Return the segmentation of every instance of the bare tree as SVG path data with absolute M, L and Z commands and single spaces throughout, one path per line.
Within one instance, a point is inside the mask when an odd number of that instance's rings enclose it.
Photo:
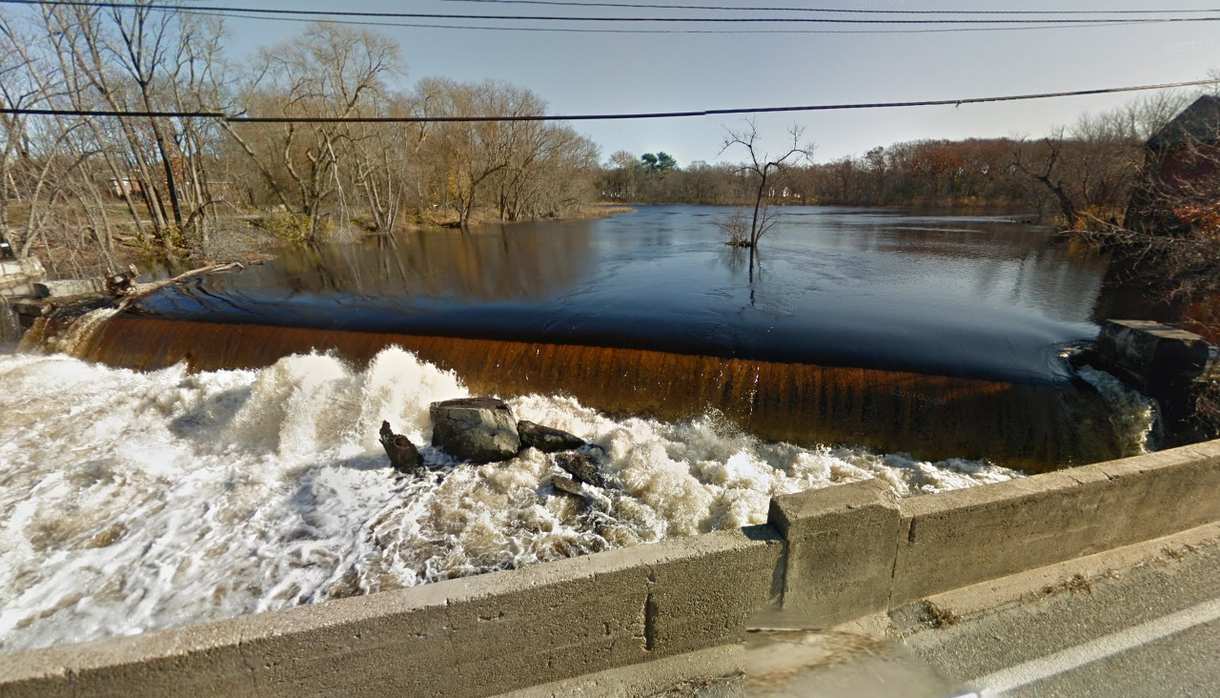
M 31 73 L 40 70 L 33 66 L 29 54 L 17 49 L 26 45 L 29 39 L 20 33 L 6 15 L 0 14 L 0 71 L 0 103 L 7 109 L 20 109 L 43 98 L 45 94 L 44 87 L 30 78 Z M 20 114 L 0 114 L 0 135 L 4 139 L 0 145 L 0 237 L 8 231 L 8 203 L 19 195 L 13 171 L 17 158 L 21 156 L 25 139 L 25 120 Z
M 746 128 L 739 130 L 728 129 L 721 153 L 733 148 L 744 149 L 748 160 L 737 169 L 752 178 L 754 186 L 753 207 L 748 233 L 748 244 L 738 243 L 750 249 L 749 261 L 752 273 L 756 256 L 755 252 L 762 237 L 773 228 L 777 220 L 770 212 L 768 185 L 773 175 L 798 162 L 812 157 L 813 144 L 801 144 L 805 129 L 795 125 L 788 130 L 790 141 L 782 155 L 774 156 L 760 149 L 758 132 L 755 120 L 748 120 Z
M 221 22 L 138 0 L 130 7 L 46 5 L 24 13 L 0 13 L 0 104 L 11 109 L 34 107 L 70 111 L 227 112 L 333 117 L 333 123 L 244 126 L 207 118 L 0 114 L 0 225 L 20 254 L 38 254 L 54 273 L 93 274 L 125 264 L 130 253 L 210 260 L 213 250 L 241 249 L 212 243 L 222 210 L 237 215 L 224 221 L 227 229 L 239 218 L 300 241 L 316 241 L 332 221 L 355 221 L 382 232 L 394 230 L 406 212 L 453 211 L 465 228 L 481 206 L 507 220 L 560 215 L 595 198 L 596 145 L 566 126 L 531 122 L 446 125 L 351 123 L 345 118 L 368 116 L 455 116 L 493 113 L 540 115 L 546 105 L 532 92 L 504 84 L 425 81 L 414 92 L 394 92 L 387 83 L 400 70 L 397 43 L 386 36 L 323 24 L 309 26 L 301 38 L 264 53 L 249 74 L 238 81 L 224 59 Z
M 303 38 L 263 52 L 256 74 L 247 90 L 246 103 L 251 110 L 273 110 L 284 116 L 323 115 L 337 120 L 376 113 L 376 101 L 385 94 L 384 78 L 399 70 L 398 44 L 383 36 L 329 24 L 312 25 Z M 289 211 L 303 217 L 305 223 L 298 236 L 307 241 L 318 239 L 325 203 L 343 189 L 338 170 L 345 165 L 354 137 L 352 124 L 334 121 L 316 124 L 285 123 L 276 133 L 254 127 L 244 130 L 228 127 L 229 132 L 256 166 L 280 203 Z
M 428 134 L 427 124 L 396 124 L 358 125 L 353 129 L 352 140 L 351 178 L 362 195 L 374 230 L 381 232 L 389 232 L 395 229 L 406 201 L 407 191 L 418 177 L 415 162 Z M 399 95 L 391 98 L 380 107 L 384 113 L 393 116 L 422 116 L 421 106 L 408 96 Z
M 1066 179 L 1061 170 L 1060 165 L 1065 141 L 1063 129 L 1058 129 L 1053 136 L 1045 138 L 1041 142 L 1043 152 L 1031 157 L 1028 148 L 1016 147 L 1013 156 L 1013 167 L 1041 185 L 1054 196 L 1066 225 L 1074 228 L 1078 219 L 1077 204 L 1068 192 Z M 1041 160 L 1038 164 L 1032 164 L 1035 159 Z

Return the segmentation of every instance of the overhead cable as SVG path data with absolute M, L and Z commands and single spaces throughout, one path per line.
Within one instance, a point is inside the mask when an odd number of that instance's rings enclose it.
M 1074 10 L 1052 9 L 1048 10 L 1014 9 L 983 10 L 971 9 L 899 9 L 780 6 L 749 6 L 735 5 L 673 4 L 630 2 L 559 0 L 438 0 L 453 3 L 465 3 L 612 8 L 730 11 L 754 11 L 836 14 L 923 15 L 1133 15 L 1160 14 L 1199 14 L 1220 12 L 1220 8 L 1164 9 L 1086 9 Z
M 502 32 L 602 34 L 621 35 L 882 35 L 899 35 L 1056 30 L 1123 26 L 1123 22 L 1065 25 L 969 26 L 880 29 L 784 29 L 766 28 L 762 29 L 742 28 L 714 29 L 669 28 L 653 29 L 631 28 L 581 28 L 566 26 L 525 26 L 449 24 L 363 20 L 327 19 L 326 23 L 356 26 L 390 28 L 458 30 Z M 248 20 L 311 23 L 319 21 L 315 18 L 259 15 L 250 15 L 232 12 L 214 12 L 202 9 L 155 9 L 159 11 L 178 12 L 191 15 Z M 1157 23 L 1150 20 L 1139 24 L 1144 25 Z
M 803 105 L 797 106 L 724 108 L 659 112 L 457 116 L 354 116 L 336 117 L 314 116 L 273 116 L 229 115 L 219 111 L 173 112 L 127 111 L 85 111 L 75 110 L 2 108 L 0 113 L 22 115 L 107 116 L 135 118 L 170 117 L 187 118 L 214 118 L 233 123 L 428 123 L 632 120 L 742 115 L 776 113 L 879 109 L 936 106 L 958 106 L 971 104 L 1022 101 L 1147 91 L 1218 84 L 1216 80 L 1194 80 L 1167 83 L 1040 93 L 949 99 Z
M 902 25 L 1085 24 L 1113 23 L 1128 24 L 1151 22 L 1162 23 L 1192 23 L 1220 21 L 1220 16 L 1189 17 L 1121 18 L 1104 17 L 1031 19 L 977 18 L 866 19 L 830 17 L 738 17 L 612 16 L 528 15 L 332 10 L 312 10 L 239 6 L 206 6 L 207 11 L 290 16 L 379 18 L 549 22 L 679 23 L 769 23 Z M 143 2 L 139 4 L 109 0 L 0 0 L 1 4 L 120 9 L 176 10 L 198 10 L 202 7 L 173 3 Z

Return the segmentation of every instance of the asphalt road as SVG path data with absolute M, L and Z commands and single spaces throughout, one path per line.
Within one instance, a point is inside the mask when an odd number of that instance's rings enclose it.
M 1123 573 L 943 628 L 916 633 L 904 641 L 905 661 L 917 661 L 948 681 L 973 688 L 982 695 L 1027 696 L 1220 696 L 1220 547 L 1210 545 L 1199 549 L 1179 551 Z

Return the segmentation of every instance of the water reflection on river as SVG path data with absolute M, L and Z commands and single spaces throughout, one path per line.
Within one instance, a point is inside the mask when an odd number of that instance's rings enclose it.
M 1030 382 L 1060 382 L 1066 375 L 1056 356 L 1061 345 L 1095 336 L 1094 313 L 1101 303 L 1108 260 L 1088 250 L 1053 240 L 1050 231 L 1000 217 L 934 216 L 873 209 L 791 207 L 761 246 L 757 276 L 750 284 L 746 253 L 724 245 L 716 222 L 728 209 L 690 206 L 649 206 L 607 219 L 490 226 L 465 234 L 451 230 L 414 231 L 357 244 L 282 251 L 277 261 L 151 298 L 143 306 L 172 317 L 422 334 L 631 347 L 757 359 L 869 367 Z

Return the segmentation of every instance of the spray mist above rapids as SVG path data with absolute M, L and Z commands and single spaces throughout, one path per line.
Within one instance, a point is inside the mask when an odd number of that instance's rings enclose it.
M 464 466 L 427 447 L 424 456 L 437 469 L 420 477 L 395 478 L 378 443 L 378 426 L 386 418 L 418 444 L 429 442 L 428 404 L 468 394 L 458 377 L 390 347 L 361 371 L 328 354 L 293 355 L 261 370 L 189 373 L 182 365 L 150 373 L 108 368 L 60 355 L 0 356 L 0 410 L 6 415 L 0 431 L 0 608 L 0 651 L 127 634 L 439 580 L 764 521 L 770 496 L 872 477 L 885 479 L 900 494 L 936 491 L 1007 479 L 1015 473 L 986 463 L 958 460 L 933 463 L 845 448 L 806 448 L 758 441 L 712 414 L 682 423 L 609 418 L 568 398 L 533 395 L 509 401 L 517 416 L 573 432 L 606 448 L 612 487 L 591 493 L 590 504 L 555 495 L 545 483 L 558 471 L 546 455 L 531 449 L 505 464 Z

